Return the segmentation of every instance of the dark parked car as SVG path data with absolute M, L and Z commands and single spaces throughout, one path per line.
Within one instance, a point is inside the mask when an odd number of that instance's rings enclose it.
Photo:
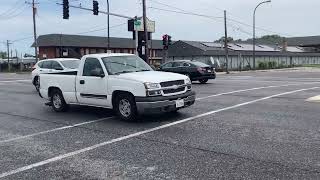
M 216 77 L 215 69 L 203 63 L 196 61 L 182 60 L 178 60 L 180 61 L 176 61 L 168 62 L 160 66 L 159 70 L 161 71 L 172 72 L 186 75 L 190 77 L 191 81 L 198 81 L 203 84 L 207 83 L 209 79 L 215 79 Z
M 198 59 L 195 61 L 201 62 L 210 66 L 211 67 L 215 68 L 215 71 L 218 72 L 223 71 L 221 64 L 220 66 L 220 61 L 217 59 L 215 59 L 212 57 L 208 58 Z

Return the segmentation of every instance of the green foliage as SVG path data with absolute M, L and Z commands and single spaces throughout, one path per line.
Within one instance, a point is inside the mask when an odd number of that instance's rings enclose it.
M 223 42 L 224 44 L 225 40 L 225 37 L 224 36 L 220 38 L 220 39 L 215 41 L 216 43 L 220 43 Z M 228 37 L 227 39 L 228 43 L 229 43 L 234 41 L 233 37 Z
M 277 62 L 275 61 L 271 61 L 269 62 L 258 62 L 258 69 L 264 70 L 265 69 L 273 69 L 277 68 Z M 288 66 L 287 65 L 281 64 L 281 66 L 279 65 L 280 68 L 284 68 Z
M 4 59 L 5 58 L 7 57 L 7 53 L 5 52 L 0 51 L 0 58 Z

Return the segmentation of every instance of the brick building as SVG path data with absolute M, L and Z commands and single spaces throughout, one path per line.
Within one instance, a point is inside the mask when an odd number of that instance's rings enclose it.
M 89 36 L 76 35 L 56 34 L 48 34 L 39 36 L 37 40 L 39 49 L 39 59 L 57 58 L 64 57 L 76 58 L 80 58 L 84 55 L 89 54 L 99 53 L 103 53 L 107 52 L 107 37 Z M 110 48 L 113 53 L 135 53 L 135 41 L 129 38 L 122 38 L 110 37 Z M 162 48 L 163 48 L 161 40 L 153 40 L 149 42 L 150 46 L 150 51 L 149 51 L 151 63 L 154 64 L 159 64 L 162 58 Z

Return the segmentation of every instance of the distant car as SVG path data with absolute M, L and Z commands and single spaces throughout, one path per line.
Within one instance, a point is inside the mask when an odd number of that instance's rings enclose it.
M 80 63 L 80 61 L 79 59 L 69 58 L 59 58 L 55 59 L 50 59 L 42 60 L 37 63 L 33 66 L 32 77 L 32 83 L 35 87 L 38 92 L 39 90 L 39 85 L 40 87 L 39 79 L 39 75 L 42 73 L 52 73 L 64 71 L 77 69 Z
M 203 84 L 207 83 L 209 79 L 214 79 L 216 78 L 216 74 L 215 69 L 206 64 L 197 61 L 183 60 L 178 60 L 180 61 L 176 61 L 168 62 L 160 66 L 159 70 L 162 71 L 168 72 L 172 72 L 187 75 L 191 80 L 192 81 L 198 81 Z

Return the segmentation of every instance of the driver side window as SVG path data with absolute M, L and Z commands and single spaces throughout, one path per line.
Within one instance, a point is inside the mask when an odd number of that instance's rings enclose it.
M 91 73 L 94 71 L 98 71 L 103 72 L 103 69 L 101 65 L 99 60 L 94 58 L 87 58 L 85 61 L 84 67 L 83 70 L 83 76 L 96 76 Z

